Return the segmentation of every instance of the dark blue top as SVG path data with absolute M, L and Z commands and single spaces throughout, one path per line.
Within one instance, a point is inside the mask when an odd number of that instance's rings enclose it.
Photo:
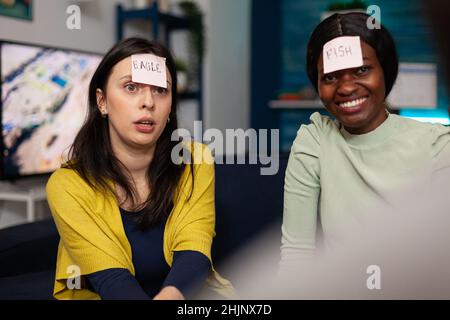
M 186 298 L 195 293 L 205 280 L 210 270 L 210 263 L 208 258 L 200 252 L 194 251 L 178 251 L 174 253 L 172 268 L 170 268 L 165 259 L 163 249 L 164 223 L 160 223 L 145 231 L 141 231 L 138 227 L 138 219 L 142 216 L 143 212 L 130 212 L 120 209 L 125 232 L 131 246 L 133 264 L 135 268 L 135 277 L 127 269 L 113 268 L 96 272 L 87 276 L 92 289 L 100 295 L 102 299 L 118 299 L 147 300 L 152 298 L 165 286 L 174 286 L 183 293 Z

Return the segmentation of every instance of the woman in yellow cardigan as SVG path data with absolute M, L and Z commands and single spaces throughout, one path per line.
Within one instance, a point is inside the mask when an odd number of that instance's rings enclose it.
M 58 299 L 183 299 L 198 291 L 206 281 L 210 288 L 225 297 L 233 297 L 232 285 L 215 272 L 211 260 L 211 249 L 215 223 L 214 192 L 214 164 L 208 149 L 200 143 L 183 144 L 190 155 L 190 163 L 179 162 L 171 154 L 180 142 L 171 140 L 172 133 L 177 129 L 176 97 L 177 79 L 174 61 L 168 50 L 156 42 L 132 37 L 115 45 L 104 57 L 92 78 L 89 88 L 89 108 L 87 120 L 79 132 L 71 149 L 69 161 L 53 174 L 47 184 L 48 202 L 61 238 L 58 250 L 54 295 Z M 156 63 L 148 71 L 164 71 L 166 86 L 146 74 L 140 78 L 131 70 L 138 56 L 143 67 Z

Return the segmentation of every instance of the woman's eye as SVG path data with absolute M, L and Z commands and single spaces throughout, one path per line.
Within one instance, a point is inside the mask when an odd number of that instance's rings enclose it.
M 363 74 L 367 73 L 370 69 L 371 68 L 367 66 L 363 66 L 359 68 L 357 72 L 359 74 Z
M 323 81 L 327 82 L 331 82 L 335 80 L 337 78 L 334 75 L 330 74 L 325 74 L 322 78 Z
M 160 87 L 154 87 L 153 90 L 154 93 L 158 95 L 163 95 L 167 94 L 168 90 L 166 88 Z
M 125 87 L 125 89 L 129 92 L 133 92 L 137 91 L 138 87 L 134 84 L 127 84 Z

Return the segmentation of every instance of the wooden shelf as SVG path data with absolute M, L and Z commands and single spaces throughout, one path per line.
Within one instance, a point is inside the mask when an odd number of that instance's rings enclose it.
M 323 109 L 324 107 L 321 101 L 319 100 L 273 100 L 269 101 L 269 107 L 272 109 Z

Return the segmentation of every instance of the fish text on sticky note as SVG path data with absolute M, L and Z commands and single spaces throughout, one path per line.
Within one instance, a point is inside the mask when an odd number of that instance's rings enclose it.
M 334 39 L 326 43 L 323 47 L 323 65 L 325 74 L 339 70 L 350 68 L 359 67 L 363 65 L 363 60 L 360 40 L 359 36 L 343 36 Z
M 137 54 L 132 56 L 132 81 L 134 82 L 143 83 L 160 87 L 167 88 L 166 69 L 166 59 L 152 54 Z

